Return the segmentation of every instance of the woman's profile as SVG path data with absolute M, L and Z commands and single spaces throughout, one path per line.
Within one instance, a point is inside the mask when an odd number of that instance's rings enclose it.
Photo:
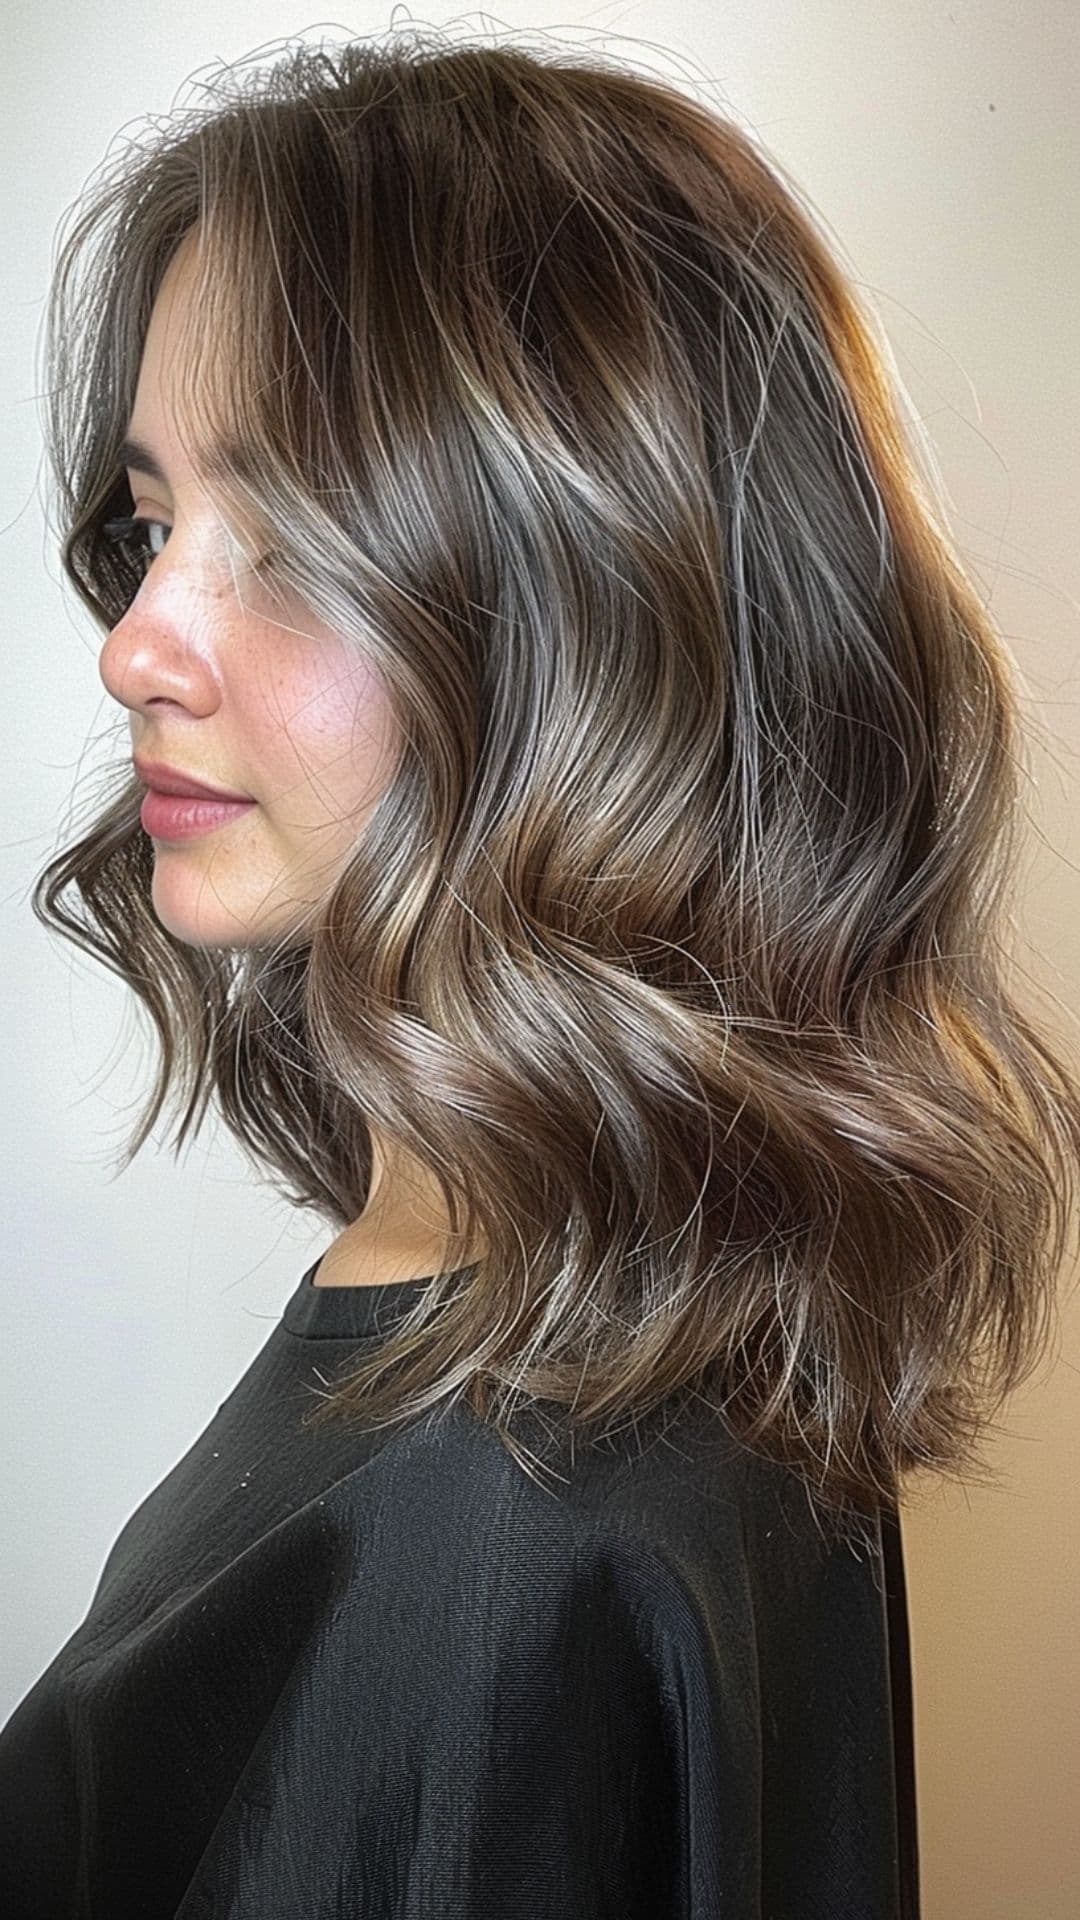
M 877 328 L 794 185 L 740 128 L 669 83 L 592 54 L 461 43 L 410 30 L 230 72 L 205 112 L 155 122 L 86 193 L 50 290 L 48 435 L 66 573 L 101 632 L 100 674 L 130 733 L 114 793 L 38 878 L 39 919 L 118 973 L 150 1017 L 161 1065 L 125 1165 L 173 1100 L 179 1148 L 214 1103 L 250 1157 L 334 1231 L 229 1399 L 114 1540 L 86 1617 L 0 1731 L 0 1908 L 11 1917 L 431 1920 L 914 1920 L 918 1875 L 899 1504 L 915 1475 L 972 1477 L 995 1410 L 1043 1354 L 1080 1160 L 1080 1084 L 1011 992 L 1002 938 L 1019 812 L 1019 711 L 1009 657 L 936 512 Z

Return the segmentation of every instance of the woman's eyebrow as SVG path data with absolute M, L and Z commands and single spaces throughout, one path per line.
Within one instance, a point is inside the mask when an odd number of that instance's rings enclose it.
M 198 471 L 204 479 L 229 482 L 233 479 L 237 465 L 250 464 L 254 456 L 242 443 L 227 441 L 201 456 Z M 116 465 L 133 469 L 168 488 L 168 478 L 160 462 L 148 446 L 136 436 L 127 435 L 121 442 L 116 453 Z
M 167 477 L 157 458 L 145 444 L 135 437 L 126 437 L 122 442 L 117 452 L 117 464 L 129 468 L 135 469 L 146 476 L 167 487 L 168 483 Z

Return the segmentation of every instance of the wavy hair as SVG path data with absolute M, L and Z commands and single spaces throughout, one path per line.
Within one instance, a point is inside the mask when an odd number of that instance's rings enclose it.
M 374 663 L 401 723 L 402 757 L 342 874 L 293 940 L 242 952 L 192 948 L 163 929 L 151 906 L 152 853 L 131 774 L 35 883 L 34 913 L 129 983 L 160 1042 L 157 1082 L 122 1163 L 131 1163 L 170 1095 L 181 1103 L 175 1151 L 215 1097 L 232 1135 L 293 1201 L 344 1227 L 365 1207 L 375 1126 L 434 1172 L 451 1216 L 453 1253 L 484 1243 L 483 1259 L 435 1275 L 387 1339 L 356 1353 L 304 1420 L 351 1418 L 379 1427 L 467 1402 L 525 1466 L 515 1417 L 543 1407 L 552 1432 L 596 1437 L 696 1399 L 748 1450 L 800 1475 L 822 1513 L 873 1513 L 915 1471 L 976 1477 L 991 1415 L 1044 1352 L 1080 1157 L 1080 1084 L 1012 992 L 1003 940 L 1018 821 L 1019 698 L 1004 645 L 954 550 L 898 404 L 887 343 L 796 187 L 741 129 L 673 83 L 573 49 L 460 43 L 410 29 L 377 42 L 290 46 L 269 65 L 227 71 L 207 105 L 133 137 L 90 190 L 58 257 L 48 304 L 48 452 L 59 486 L 64 573 L 105 630 L 127 610 L 141 570 L 101 529 L 133 504 L 118 458 L 154 294 L 178 241 L 198 223 L 206 265 L 185 361 L 203 471 L 274 532 L 276 574 Z

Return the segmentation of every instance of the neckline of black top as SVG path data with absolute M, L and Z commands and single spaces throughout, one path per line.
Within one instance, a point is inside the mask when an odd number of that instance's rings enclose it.
M 413 1290 L 430 1282 L 435 1275 L 368 1285 L 314 1285 L 314 1277 L 321 1262 L 321 1256 L 304 1273 L 296 1289 L 285 1305 L 280 1321 L 287 1331 L 300 1337 L 318 1339 L 354 1338 L 381 1331 L 410 1308 Z M 469 1272 L 470 1266 L 462 1266 L 449 1277 Z

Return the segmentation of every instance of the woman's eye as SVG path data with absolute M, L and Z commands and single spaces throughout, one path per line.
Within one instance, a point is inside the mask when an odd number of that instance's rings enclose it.
M 164 539 L 159 547 L 154 545 L 152 535 L 157 532 L 165 536 L 172 530 L 166 523 L 134 517 L 126 517 L 107 521 L 101 527 L 103 537 L 139 561 L 154 560 L 163 549 Z

